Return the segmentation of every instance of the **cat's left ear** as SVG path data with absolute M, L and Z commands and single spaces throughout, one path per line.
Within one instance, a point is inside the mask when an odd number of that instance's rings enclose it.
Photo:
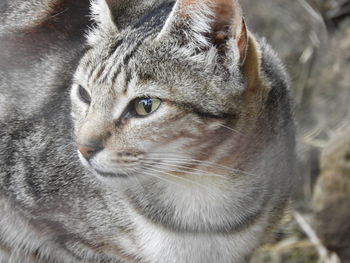
M 92 18 L 97 25 L 95 29 L 88 33 L 88 40 L 91 45 L 98 39 L 99 34 L 103 33 L 104 34 L 110 34 L 117 33 L 118 29 L 116 25 L 114 16 L 116 7 L 116 0 L 92 0 L 90 9 Z
M 243 66 L 246 57 L 248 45 L 248 35 L 246 25 L 243 18 L 241 8 L 236 0 L 178 0 L 175 5 L 163 29 L 158 37 L 159 39 L 167 35 L 174 35 L 181 39 L 180 41 L 187 41 L 187 44 L 194 44 L 198 47 L 204 49 L 211 46 L 216 46 L 219 52 L 224 53 L 228 52 L 233 41 L 239 51 L 240 61 Z

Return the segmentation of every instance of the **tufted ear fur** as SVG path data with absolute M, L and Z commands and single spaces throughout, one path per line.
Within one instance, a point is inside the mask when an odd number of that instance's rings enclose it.
M 248 35 L 245 23 L 242 16 L 242 12 L 237 0 L 178 0 L 175 6 L 159 36 L 161 38 L 169 34 L 178 36 L 182 40 L 188 41 L 203 49 L 215 46 L 221 54 L 225 54 L 230 48 L 232 41 L 239 51 L 240 61 L 243 66 L 246 57 L 248 45 Z
M 91 0 L 91 15 L 97 26 L 92 30 L 88 34 L 87 38 L 90 45 L 92 45 L 97 42 L 101 34 L 110 34 L 117 33 L 118 31 L 115 21 L 114 12 L 116 5 L 116 0 Z

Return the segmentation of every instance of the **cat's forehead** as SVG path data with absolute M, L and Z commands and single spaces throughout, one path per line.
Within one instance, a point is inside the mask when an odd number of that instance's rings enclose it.
M 141 92 L 145 92 L 154 90 L 156 86 L 162 86 L 162 89 L 156 92 L 162 93 L 166 91 L 173 91 L 178 87 L 198 83 L 203 90 L 205 85 L 204 82 L 208 75 L 203 72 L 209 70 L 204 63 L 200 63 L 190 59 L 180 52 L 178 48 L 172 46 L 167 43 L 158 43 L 151 37 L 141 42 L 133 41 L 122 41 L 116 40 L 116 44 L 112 44 L 112 49 L 109 45 L 102 53 L 98 48 L 95 52 L 93 60 L 86 73 L 89 77 L 88 84 L 91 88 L 101 85 L 113 87 L 117 93 L 125 92 L 125 86 L 133 92 L 137 92 L 136 89 Z
M 139 97 L 153 97 L 198 105 L 198 107 L 212 112 L 225 111 L 227 98 L 231 97 L 234 87 L 231 79 L 227 80 L 222 79 L 222 71 L 211 59 L 215 58 L 209 51 L 204 53 L 188 52 L 188 49 L 180 47 L 170 39 L 160 42 L 156 40 L 157 33 L 146 36 L 136 30 L 123 32 L 113 39 L 109 39 L 94 48 L 88 56 L 85 62 L 85 69 L 82 73 L 87 87 L 92 90 L 94 95 L 101 97 L 100 100 L 108 100 L 114 97 L 127 97 L 131 99 Z M 230 90 L 224 88 L 229 84 Z M 115 96 L 109 96 L 112 92 Z
M 100 43 L 94 46 L 86 52 L 78 68 L 78 76 L 85 86 L 91 86 L 102 83 L 107 84 L 112 80 L 118 76 L 122 68 L 126 68 L 129 61 L 134 55 L 136 49 L 139 48 L 140 44 L 139 36 L 133 32 L 121 32 L 120 34 L 113 36 L 107 36 L 100 41 Z
M 140 18 L 135 24 L 129 26 L 121 31 L 113 31 L 106 34 L 104 33 L 99 35 L 98 40 L 93 46 L 85 60 L 85 66 L 90 66 L 90 68 L 86 67 L 84 71 L 91 70 L 91 67 L 97 67 L 104 63 L 111 68 L 113 66 L 119 74 L 119 67 L 127 65 L 130 59 L 137 57 L 137 55 L 142 54 L 142 52 L 137 52 L 145 47 L 146 40 L 155 38 L 161 30 L 173 6 L 174 2 L 165 2 L 149 13 Z

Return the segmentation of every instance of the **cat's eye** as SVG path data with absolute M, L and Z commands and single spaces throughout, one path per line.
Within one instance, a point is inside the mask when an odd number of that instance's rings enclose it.
M 134 107 L 136 114 L 140 116 L 146 116 L 152 113 L 157 110 L 160 106 L 161 105 L 161 101 L 160 99 L 152 98 L 143 98 L 135 100 Z
M 89 93 L 86 89 L 79 85 L 78 91 L 80 99 L 85 103 L 88 104 L 92 103 L 91 102 L 91 97 Z

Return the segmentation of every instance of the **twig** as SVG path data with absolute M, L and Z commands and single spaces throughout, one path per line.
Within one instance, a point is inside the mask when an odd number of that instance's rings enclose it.
M 329 252 L 324 246 L 321 241 L 318 237 L 316 233 L 302 215 L 297 212 L 294 212 L 293 215 L 295 219 L 301 228 L 305 233 L 309 239 L 310 241 L 315 247 L 319 255 L 321 263 L 340 263 L 340 260 L 336 254 L 334 253 Z

